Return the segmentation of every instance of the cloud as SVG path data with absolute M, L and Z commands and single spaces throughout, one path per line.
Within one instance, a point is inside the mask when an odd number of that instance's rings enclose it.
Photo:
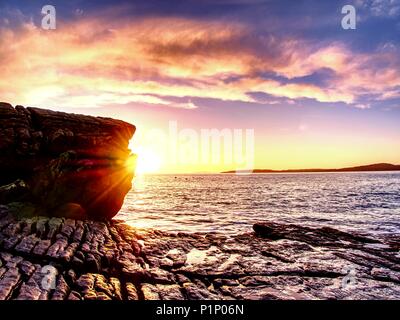
M 18 26 L 0 25 L 0 74 L 0 98 L 13 103 L 43 106 L 76 107 L 95 107 L 113 104 L 142 103 L 192 109 L 198 107 L 191 102 L 177 103 L 169 98 L 210 98 L 228 101 L 263 103 L 253 93 L 262 93 L 273 98 L 285 100 L 308 99 L 329 103 L 342 102 L 356 106 L 360 97 L 368 93 L 382 100 L 398 94 L 400 79 L 398 67 L 399 57 L 396 50 L 385 50 L 370 54 L 352 53 L 342 42 L 318 43 L 269 34 L 259 34 L 246 25 L 235 22 L 228 23 L 216 21 L 171 17 L 167 18 L 155 17 L 134 20 L 110 20 L 101 16 L 58 23 L 58 30 L 46 31 L 36 27 L 30 20 L 22 19 Z M 317 74 L 330 74 L 326 81 L 306 81 L 302 78 Z M 331 70 L 324 73 L 320 70 Z
M 370 104 L 356 104 L 355 107 L 361 109 L 369 109 L 371 107 Z
M 396 17 L 400 15 L 400 0 L 357 0 L 356 5 L 361 8 L 370 13 L 371 16 L 378 17 L 386 17 L 391 18 Z

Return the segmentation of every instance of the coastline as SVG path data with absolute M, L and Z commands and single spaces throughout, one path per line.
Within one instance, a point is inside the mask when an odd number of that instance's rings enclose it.
M 400 299 L 400 238 L 397 233 L 383 237 L 365 236 L 328 227 L 309 227 L 299 224 L 284 224 L 269 222 L 255 223 L 251 232 L 230 235 L 218 233 L 172 233 L 158 230 L 134 228 L 113 217 L 120 211 L 127 194 L 131 189 L 135 159 L 128 147 L 137 127 L 123 121 L 106 118 L 78 115 L 0 103 L 1 142 L 0 153 L 0 300 L 243 300 L 294 299 L 298 300 L 331 299 Z
M 336 173 L 359 172 L 396 172 L 400 171 L 400 165 L 395 165 L 387 163 L 379 163 L 377 164 L 365 165 L 361 166 L 341 168 L 337 169 L 327 168 L 296 169 L 277 170 L 265 169 L 254 169 L 250 171 L 250 173 L 260 174 L 277 173 Z M 220 172 L 223 174 L 248 174 L 249 171 L 245 171 L 237 170 L 239 171 L 232 170 L 228 171 Z
M 173 234 L 156 230 L 132 228 L 117 219 L 106 222 L 43 217 L 18 218 L 8 213 L 6 207 L 2 206 L 0 221 L 0 255 L 2 263 L 0 270 L 0 300 L 14 299 L 31 300 L 167 300 L 296 299 L 400 299 L 400 293 L 400 237 L 395 235 L 382 240 L 339 231 L 331 228 L 313 228 L 273 223 L 254 224 L 254 232 L 228 237 L 218 234 Z M 43 281 L 55 285 L 43 286 Z

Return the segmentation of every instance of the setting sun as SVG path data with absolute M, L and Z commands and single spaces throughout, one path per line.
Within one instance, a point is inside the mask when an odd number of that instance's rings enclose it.
M 154 173 L 159 171 L 162 165 L 162 161 L 161 156 L 152 150 L 143 148 L 138 148 L 135 152 L 137 155 L 135 174 L 138 175 L 150 173 Z
M 158 0 L 46 1 L 0 0 L 0 300 L 27 300 L 78 301 L 113 301 L 150 318 L 249 317 L 269 309 L 276 300 L 320 300 L 400 300 L 400 0 L 305 1 L 273 0 Z M 254 309 L 246 300 L 268 300 Z M 280 303 L 276 311 L 295 310 Z M 24 309 L 10 303 L 12 314 Z

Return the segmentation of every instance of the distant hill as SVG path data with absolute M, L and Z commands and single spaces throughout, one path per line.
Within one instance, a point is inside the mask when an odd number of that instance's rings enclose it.
M 309 173 L 316 172 L 354 172 L 377 171 L 400 171 L 400 165 L 395 165 L 387 163 L 379 163 L 375 164 L 360 166 L 343 168 L 335 169 L 301 169 L 281 170 L 259 169 L 255 169 L 251 172 L 256 173 L 306 173 L 311 172 Z M 226 171 L 221 173 L 240 173 L 241 171 L 237 171 L 231 170 L 233 171 Z M 247 172 L 246 170 L 241 172 Z

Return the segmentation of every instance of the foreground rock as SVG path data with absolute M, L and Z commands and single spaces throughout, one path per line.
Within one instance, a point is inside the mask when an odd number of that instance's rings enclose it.
M 118 120 L 57 112 L 35 108 L 13 107 L 6 103 L 0 103 L 0 187 L 0 203 L 23 202 L 33 202 L 35 206 L 50 213 L 73 218 L 110 219 L 120 210 L 126 193 L 130 190 L 134 169 L 126 167 L 130 159 L 129 141 L 136 130 L 133 125 Z
M 217 234 L 172 234 L 156 231 L 134 229 L 119 221 L 101 222 L 42 217 L 18 218 L 9 214 L 7 206 L 0 206 L 0 299 L 88 300 L 187 299 L 400 299 L 400 238 L 395 236 L 385 239 L 373 239 L 340 232 L 328 228 L 312 229 L 298 226 L 270 223 L 256 224 L 254 233 L 228 237 Z

